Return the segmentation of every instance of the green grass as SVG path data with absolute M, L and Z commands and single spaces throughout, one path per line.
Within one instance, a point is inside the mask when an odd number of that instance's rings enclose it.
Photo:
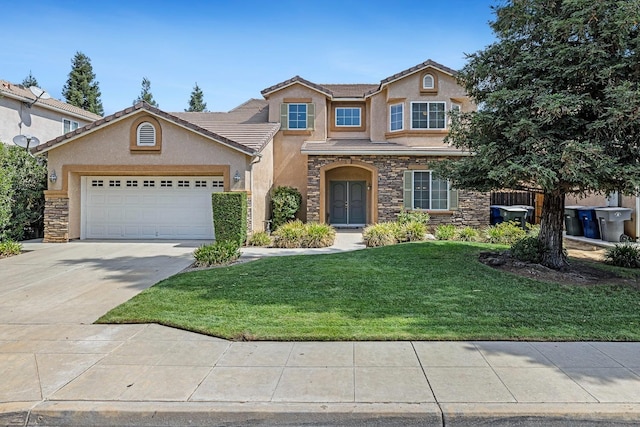
M 176 275 L 159 283 L 98 319 L 102 323 L 157 323 L 230 339 L 246 338 L 260 340 L 611 340 L 640 341 L 640 291 L 629 287 L 606 285 L 588 287 L 568 286 L 540 282 L 497 271 L 478 262 L 477 253 L 493 246 L 489 245 L 439 241 L 406 244 L 335 254 L 307 256 L 274 257 L 237 265 Z

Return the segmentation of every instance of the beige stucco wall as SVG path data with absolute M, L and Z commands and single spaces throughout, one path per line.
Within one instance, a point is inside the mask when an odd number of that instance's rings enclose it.
M 54 169 L 59 178 L 55 184 L 49 182 L 49 191 L 67 192 L 69 199 L 69 239 L 80 238 L 81 204 L 81 175 L 134 175 L 138 174 L 177 175 L 190 171 L 184 165 L 193 166 L 192 170 L 199 168 L 214 170 L 213 175 L 219 175 L 218 170 L 227 169 L 230 176 L 227 180 L 231 191 L 250 191 L 249 171 L 251 167 L 251 157 L 196 133 L 159 118 L 162 129 L 162 149 L 160 153 L 131 153 L 130 148 L 130 131 L 132 123 L 139 117 L 148 113 L 143 111 L 49 151 L 48 156 L 49 175 Z M 237 169 L 243 178 L 236 184 L 231 178 Z
M 37 103 L 30 108 L 20 101 L 4 96 L 0 96 L 0 141 L 8 144 L 12 144 L 13 137 L 21 134 L 35 136 L 43 143 L 55 138 L 63 134 L 63 118 L 78 122 L 81 127 L 90 122 L 88 121 L 43 108 Z
M 252 223 L 249 232 L 264 231 L 265 221 L 270 218 L 270 191 L 273 185 L 273 163 L 274 159 L 273 150 L 274 145 L 272 140 L 265 146 L 261 152 L 261 156 L 255 159 L 252 166 L 252 180 L 251 187 L 253 216 L 252 214 Z

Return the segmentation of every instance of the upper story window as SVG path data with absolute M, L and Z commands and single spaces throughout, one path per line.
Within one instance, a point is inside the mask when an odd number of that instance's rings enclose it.
M 425 74 L 422 80 L 422 88 L 425 89 L 434 89 L 435 87 L 435 81 L 433 75 L 429 74 Z
M 445 102 L 414 102 L 410 105 L 412 110 L 411 125 L 411 129 L 445 129 L 446 125 Z
M 361 114 L 362 110 L 358 107 L 337 107 L 335 110 L 335 123 L 336 127 L 361 127 Z
M 314 125 L 315 108 L 314 104 L 305 102 L 285 102 L 286 103 L 281 104 L 281 129 L 285 130 L 302 131 L 313 129 Z
M 137 130 L 136 144 L 139 146 L 156 146 L 156 130 L 154 126 L 149 122 L 143 122 L 138 125 Z
M 71 131 L 76 130 L 79 126 L 79 122 L 68 119 L 63 119 L 63 133 L 67 133 Z
M 403 112 L 404 108 L 404 104 L 400 103 L 396 104 L 390 106 L 390 131 L 394 131 L 403 130 L 404 126 L 404 116 Z

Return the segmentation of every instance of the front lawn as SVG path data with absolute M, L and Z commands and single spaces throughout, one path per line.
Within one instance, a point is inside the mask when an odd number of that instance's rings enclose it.
M 537 281 L 495 270 L 477 261 L 478 253 L 492 246 L 484 244 L 469 244 L 454 242 L 420 242 L 328 255 L 273 257 L 238 265 L 179 274 L 160 282 L 99 319 L 100 323 L 157 323 L 230 339 L 271 340 L 609 340 L 640 341 L 640 291 L 632 287 L 601 284 L 597 286 L 568 286 Z

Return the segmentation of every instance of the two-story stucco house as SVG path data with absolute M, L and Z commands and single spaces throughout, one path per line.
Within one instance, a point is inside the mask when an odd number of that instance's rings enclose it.
M 298 188 L 304 197 L 301 218 L 349 228 L 394 219 L 401 210 L 419 209 L 430 212 L 433 224 L 446 223 L 481 225 L 488 223 L 489 195 L 452 189 L 448 182 L 435 176 L 429 168 L 430 161 L 468 155 L 442 142 L 449 128 L 449 115 L 452 110 L 468 111 L 474 107 L 456 81 L 453 70 L 430 60 L 373 84 L 317 84 L 297 76 L 263 90 L 263 100 L 253 99 L 226 113 L 168 113 L 141 103 L 54 139 L 34 149 L 33 153 L 48 153 L 50 173 L 55 170 L 60 178 L 46 191 L 45 236 L 46 241 L 65 241 L 78 238 L 213 238 L 210 195 L 212 191 L 246 191 L 249 196 L 249 227 L 251 231 L 264 230 L 264 221 L 270 218 L 269 193 L 275 186 L 286 185 Z
M 50 98 L 46 99 L 42 98 L 36 100 L 36 95 L 23 86 L 0 80 L 0 141 L 6 144 L 11 144 L 14 137 L 20 135 L 28 135 L 44 142 L 97 120 L 100 116 L 61 101 Z

